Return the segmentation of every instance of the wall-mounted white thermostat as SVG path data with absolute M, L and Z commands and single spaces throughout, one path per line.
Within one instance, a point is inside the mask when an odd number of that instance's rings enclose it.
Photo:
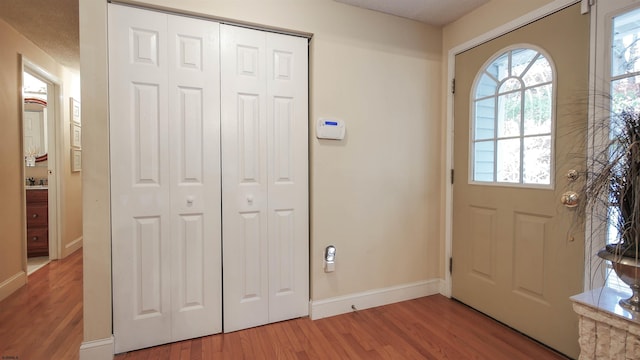
M 317 120 L 316 134 L 317 138 L 322 139 L 329 139 L 340 140 L 344 139 L 346 128 L 343 120 L 337 119 L 333 119 L 321 118 Z

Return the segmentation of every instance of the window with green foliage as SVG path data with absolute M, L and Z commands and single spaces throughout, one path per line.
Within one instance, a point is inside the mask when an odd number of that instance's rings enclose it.
M 611 83 L 611 110 L 612 114 L 618 114 L 625 110 L 633 109 L 635 110 L 640 109 L 640 9 L 636 9 L 613 18 L 612 24 L 611 69 L 610 79 Z
M 623 129 L 619 127 L 621 123 L 619 115 L 624 112 L 635 114 L 640 111 L 640 8 L 613 17 L 610 36 L 611 47 L 609 80 L 610 84 L 610 108 L 611 120 L 609 132 L 610 139 L 616 139 Z M 613 206 L 608 209 L 609 222 L 607 243 L 616 243 L 621 239 L 617 224 L 620 215 L 617 207 Z M 616 143 L 612 142 L 610 151 L 613 155 L 620 149 L 616 149 Z M 617 279 L 613 274 L 607 281 L 614 284 Z M 622 289 L 626 288 L 622 285 Z
M 541 51 L 531 48 L 517 48 L 502 52 L 491 60 L 487 66 L 477 75 L 472 94 L 472 120 L 471 153 L 472 163 L 471 180 L 476 183 L 486 183 L 531 186 L 552 186 L 554 110 L 554 71 L 553 64 Z

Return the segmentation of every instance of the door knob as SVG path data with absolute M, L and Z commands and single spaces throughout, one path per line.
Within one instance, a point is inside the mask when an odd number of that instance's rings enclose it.
M 573 208 L 577 206 L 579 201 L 579 195 L 574 191 L 568 191 L 564 193 L 563 193 L 561 197 L 561 201 L 563 205 L 569 208 Z

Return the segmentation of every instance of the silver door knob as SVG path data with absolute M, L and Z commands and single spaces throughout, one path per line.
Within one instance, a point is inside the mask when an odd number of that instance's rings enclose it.
M 568 191 L 564 193 L 563 193 L 561 197 L 561 201 L 563 205 L 569 208 L 572 208 L 577 206 L 579 201 L 579 195 L 574 191 Z

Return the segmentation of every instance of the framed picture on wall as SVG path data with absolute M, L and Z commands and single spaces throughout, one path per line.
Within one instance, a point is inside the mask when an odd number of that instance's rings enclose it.
M 74 172 L 80 172 L 81 170 L 82 161 L 81 156 L 81 150 L 79 149 L 72 149 L 71 152 L 71 171 Z
M 77 124 L 79 127 L 81 124 L 81 120 L 80 113 L 81 115 L 80 106 L 80 102 L 72 97 L 70 99 L 70 104 L 71 122 Z
M 81 148 L 81 126 L 77 124 L 73 123 L 71 125 L 71 147 L 76 148 Z

